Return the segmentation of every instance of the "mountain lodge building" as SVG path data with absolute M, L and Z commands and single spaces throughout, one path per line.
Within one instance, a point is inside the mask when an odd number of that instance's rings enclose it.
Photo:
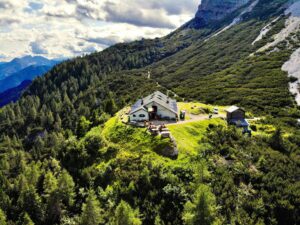
M 176 100 L 170 98 L 164 94 L 158 91 L 157 91 L 152 94 L 144 98 L 140 99 L 133 105 L 129 114 L 130 120 L 131 121 L 139 121 L 160 120 L 158 119 L 167 120 L 177 120 L 178 118 L 178 108 Z

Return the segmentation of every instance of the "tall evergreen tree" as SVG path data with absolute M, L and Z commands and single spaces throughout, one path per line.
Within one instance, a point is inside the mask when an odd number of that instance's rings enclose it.
M 80 224 L 83 225 L 97 225 L 101 223 L 103 221 L 102 214 L 99 201 L 98 200 L 93 190 L 90 190 L 85 204 L 83 204 L 82 208 L 82 212 L 80 220 Z
M 6 216 L 4 212 L 3 212 L 1 208 L 0 209 L 0 225 L 6 225 L 7 224 L 6 221 Z
M 111 93 L 109 97 L 105 102 L 105 107 L 104 105 L 105 112 L 111 114 L 109 115 L 113 115 L 116 112 L 118 108 L 116 104 L 114 99 L 113 98 Z
M 129 204 L 124 201 L 121 201 L 119 205 L 117 207 L 115 213 L 115 217 L 112 224 L 115 225 L 141 225 L 142 223 L 138 215 L 138 212 L 133 210 L 130 206 Z
M 277 129 L 273 135 L 271 137 L 269 143 L 270 141 L 270 146 L 274 149 L 282 152 L 283 153 L 287 152 L 286 149 L 282 135 L 282 133 L 281 129 Z
M 47 199 L 57 188 L 57 180 L 56 178 L 51 171 L 48 171 L 45 176 L 44 182 L 43 185 L 45 196 Z
M 183 215 L 183 219 L 186 225 L 209 225 L 213 224 L 215 215 L 216 208 L 215 197 L 208 186 L 201 184 L 197 190 L 195 194 L 195 196 L 192 202 L 190 201 L 186 203 Z
M 34 223 L 31 219 L 29 215 L 26 213 L 25 213 L 23 217 L 23 220 L 22 225 L 34 225 Z
M 63 203 L 69 206 L 73 205 L 75 194 L 74 190 L 75 186 L 73 179 L 66 170 L 63 170 L 58 179 L 58 191 L 61 199 Z
M 43 221 L 44 217 L 44 212 L 41 198 L 40 197 L 36 191 L 31 185 L 27 190 L 23 190 L 21 193 L 17 202 L 17 206 L 23 211 L 26 211 L 26 214 L 27 212 L 29 217 L 37 223 L 41 223 Z
M 84 136 L 85 134 L 89 129 L 92 123 L 88 120 L 87 120 L 85 116 L 82 116 L 80 119 L 78 127 L 78 133 L 80 136 Z

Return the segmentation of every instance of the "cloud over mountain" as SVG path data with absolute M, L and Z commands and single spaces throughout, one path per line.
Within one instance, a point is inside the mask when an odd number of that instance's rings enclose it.
M 200 0 L 178 0 L 175 5 L 173 0 L 150 0 L 146 1 L 140 0 L 132 0 L 128 1 L 116 0 L 8 0 L 0 0 L 0 41 L 6 45 L 0 45 L 0 52 L 7 60 L 17 56 L 32 54 L 37 55 L 44 55 L 51 58 L 60 57 L 71 57 L 101 50 L 115 43 L 131 41 L 143 37 L 148 38 L 152 38 L 165 35 L 189 19 L 193 17 Z
M 31 49 L 33 54 L 41 55 L 45 55 L 49 52 L 40 44 L 42 43 L 36 42 L 31 42 L 30 45 Z

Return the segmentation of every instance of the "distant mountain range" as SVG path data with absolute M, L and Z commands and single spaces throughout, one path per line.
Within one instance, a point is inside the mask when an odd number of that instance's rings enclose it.
M 42 75 L 48 72 L 54 66 L 60 62 L 57 60 L 50 60 L 46 58 L 38 56 L 26 56 L 21 58 L 16 58 L 9 62 L 0 62 L 0 107 L 12 101 L 17 100 L 21 93 L 29 84 L 33 80 L 37 77 Z M 22 82 L 27 81 L 24 83 Z
M 39 56 L 27 56 L 20 58 L 16 58 L 9 62 L 1 63 L 0 64 L 0 80 L 2 80 L 12 75 L 13 74 L 18 72 L 30 66 L 48 66 L 52 67 L 58 63 L 59 61 L 54 60 L 50 60 L 46 58 Z
M 49 71 L 52 67 L 53 66 L 47 66 L 45 65 L 41 66 L 31 65 L 33 66 L 26 67 L 26 68 L 11 75 L 2 80 L 0 80 L 0 93 L 5 91 L 11 88 L 13 88 L 19 85 L 25 80 L 32 80 L 38 76 L 42 75 Z
M 25 80 L 18 86 L 5 91 L 1 93 L 0 94 L 0 107 L 4 106 L 12 102 L 14 102 L 18 100 L 23 92 L 31 83 L 31 81 L 29 80 Z

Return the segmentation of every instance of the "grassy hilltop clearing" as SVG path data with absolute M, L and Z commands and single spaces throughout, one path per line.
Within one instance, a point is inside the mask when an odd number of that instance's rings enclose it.
M 106 195 L 117 192 L 119 196 L 135 205 L 139 205 L 139 215 L 153 220 L 170 220 L 179 222 L 182 218 L 174 218 L 178 211 L 183 211 L 183 219 L 188 218 L 194 211 L 201 198 L 196 196 L 185 203 L 194 188 L 198 187 L 197 192 L 204 194 L 208 205 L 207 212 L 215 223 L 222 225 L 228 216 L 242 224 L 257 220 L 263 215 L 272 220 L 268 215 L 272 209 L 268 206 L 274 204 L 274 198 L 278 201 L 295 196 L 298 184 L 283 184 L 281 179 L 273 181 L 273 177 L 284 171 L 286 179 L 291 181 L 296 179 L 297 163 L 289 157 L 297 152 L 283 152 L 294 149 L 290 142 L 283 141 L 283 136 L 295 137 L 287 133 L 288 129 L 278 133 L 266 119 L 254 122 L 255 128 L 254 136 L 250 138 L 234 127 L 228 127 L 224 120 L 220 118 L 197 121 L 167 125 L 178 145 L 179 154 L 177 159 L 171 159 L 163 156 L 163 150 L 167 147 L 172 147 L 172 143 L 167 139 L 151 135 L 146 128 L 136 128 L 121 122 L 124 115 L 124 110 L 107 121 L 104 125 L 93 128 L 79 142 L 85 145 L 93 140 L 92 144 L 99 143 L 99 151 L 95 155 L 99 161 L 84 170 L 83 174 L 96 186 L 106 184 L 104 190 L 100 189 L 100 196 L 105 196 L 106 201 L 112 197 Z M 199 106 L 209 109 L 211 106 L 199 103 L 179 103 L 180 107 Z M 233 205 L 238 208 L 234 217 L 226 208 L 226 206 Z M 110 216 L 111 205 L 104 205 L 105 215 Z M 287 202 L 282 205 L 284 212 L 287 206 L 293 210 L 292 202 Z M 252 212 L 252 217 L 247 217 L 244 211 L 245 207 Z M 153 218 L 153 212 L 157 210 L 164 212 Z M 265 179 L 265 186 L 261 186 L 260 179 Z M 149 207 L 150 202 L 155 202 L 154 208 Z M 221 207 L 217 206 L 223 201 L 225 205 Z M 169 199 L 166 203 L 163 198 Z M 282 192 L 286 194 L 277 195 Z M 239 201 L 235 201 L 238 196 Z

